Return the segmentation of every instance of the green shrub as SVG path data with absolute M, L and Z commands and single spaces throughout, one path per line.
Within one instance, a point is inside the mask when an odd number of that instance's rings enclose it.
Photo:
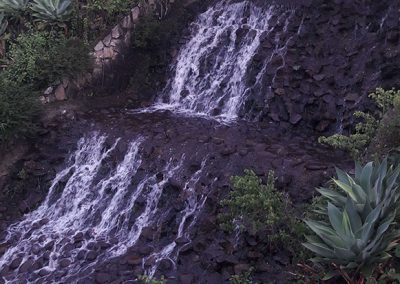
M 19 138 L 34 134 L 37 129 L 36 119 L 37 119 L 40 109 L 38 100 L 32 92 L 28 88 L 0 79 L 0 142 L 5 142 L 13 138 Z
M 222 225 L 225 230 L 232 230 L 234 225 L 238 225 L 241 230 L 247 230 L 255 233 L 261 229 L 268 228 L 268 230 L 273 231 L 284 215 L 285 211 L 286 201 L 284 195 L 275 189 L 274 180 L 274 174 L 271 170 L 268 175 L 268 180 L 267 185 L 263 185 L 261 181 L 253 171 L 246 170 L 244 176 L 238 176 L 232 177 L 233 190 L 230 192 L 229 197 L 220 203 L 228 208 L 228 212 L 224 214 L 225 221 Z
M 388 253 L 397 243 L 400 233 L 393 225 L 400 197 L 399 180 L 400 166 L 395 167 L 387 163 L 386 159 L 381 163 L 369 163 L 362 167 L 357 164 L 354 178 L 342 171 L 337 169 L 338 178 L 333 180 L 339 191 L 323 188 L 317 189 L 326 203 L 324 210 L 319 209 L 317 213 L 325 217 L 323 221 L 307 219 L 305 222 L 316 235 L 306 237 L 308 242 L 303 245 L 318 256 L 311 260 L 317 263 L 326 265 L 333 270 L 327 274 L 327 278 L 340 274 L 348 284 L 358 279 L 369 279 L 378 265 L 391 257 Z
M 369 95 L 369 97 L 373 99 L 379 108 L 381 109 L 382 113 L 386 113 L 393 105 L 395 98 L 397 102 L 400 97 L 400 91 L 397 91 L 393 89 L 389 90 L 385 90 L 382 88 L 377 88 L 374 92 Z
M 381 88 L 377 88 L 375 92 L 371 93 L 368 97 L 372 98 L 379 110 L 377 115 L 378 119 L 371 115 L 363 112 L 356 112 L 355 117 L 363 120 L 356 125 L 354 133 L 348 136 L 339 134 L 335 134 L 329 137 L 320 137 L 319 142 L 329 145 L 333 147 L 349 151 L 352 157 L 357 160 L 361 159 L 368 153 L 372 156 L 382 157 L 390 152 L 391 149 L 400 145 L 399 141 L 400 135 L 400 91 L 390 90 L 385 90 Z
M 287 197 L 276 190 L 274 172 L 270 171 L 268 175 L 267 183 L 265 186 L 262 182 L 252 171 L 246 170 L 244 176 L 238 176 L 232 177 L 233 190 L 229 194 L 229 196 L 220 203 L 225 209 L 218 217 L 222 229 L 228 232 L 232 232 L 235 228 L 247 233 L 262 235 L 262 241 L 268 243 L 268 250 L 273 250 L 282 245 L 295 259 L 301 258 L 304 251 L 299 248 L 299 242 L 306 231 L 304 224 L 295 218 L 295 213 Z
M 139 281 L 143 283 L 150 284 L 165 284 L 166 282 L 165 278 L 162 275 L 160 279 L 154 278 L 156 277 L 151 277 L 147 275 L 139 275 L 137 279 L 137 281 Z
M 105 11 L 108 17 L 110 17 L 115 16 L 119 14 L 128 12 L 130 7 L 135 4 L 135 0 L 133 4 L 132 1 L 124 0 L 90 0 L 88 3 L 88 9 L 94 12 Z
M 10 56 L 12 62 L 5 71 L 5 75 L 8 80 L 20 84 L 29 85 L 36 89 L 45 88 L 50 85 L 58 82 L 65 77 L 76 75 L 87 70 L 90 65 L 89 49 L 80 41 L 76 39 L 67 39 L 63 36 L 56 34 L 45 32 L 34 32 L 27 34 L 21 34 L 17 39 L 15 43 L 11 45 Z
M 375 134 L 378 124 L 376 120 L 372 115 L 361 112 L 355 112 L 354 116 L 363 120 L 357 124 L 355 128 L 355 133 L 348 136 L 339 134 L 335 134 L 329 137 L 323 136 L 319 138 L 319 142 L 325 144 L 332 146 L 332 147 L 344 150 L 349 151 L 352 157 L 357 160 L 365 153 L 369 144 L 373 138 Z

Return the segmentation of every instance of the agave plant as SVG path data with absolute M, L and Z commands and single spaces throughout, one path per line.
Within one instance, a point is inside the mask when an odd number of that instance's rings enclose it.
M 0 0 L 0 12 L 2 12 L 8 14 L 15 14 L 23 12 L 27 9 L 27 7 L 29 0 Z
M 67 20 L 71 16 L 72 10 L 72 0 L 34 0 L 31 6 L 31 10 L 33 11 L 33 16 L 39 19 L 49 21 L 53 21 L 62 22 Z
M 306 220 L 305 222 L 317 236 L 306 236 L 308 242 L 303 245 L 317 255 L 312 261 L 319 263 L 328 263 L 342 271 L 354 269 L 357 273 L 361 272 L 364 277 L 371 275 L 376 264 L 390 258 L 389 251 L 396 246 L 400 236 L 399 232 L 391 229 L 396 213 L 396 208 L 399 204 L 400 193 L 399 180 L 400 166 L 388 165 L 386 158 L 382 163 L 369 163 L 362 167 L 357 164 L 354 178 L 337 168 L 337 179 L 332 179 L 339 191 L 323 188 L 317 189 L 327 202 L 327 206 L 322 206 L 316 211 L 326 216 L 325 221 Z

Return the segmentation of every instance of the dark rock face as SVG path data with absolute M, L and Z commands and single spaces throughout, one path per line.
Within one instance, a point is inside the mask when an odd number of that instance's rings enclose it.
M 400 43 L 399 39 L 400 27 L 400 3 L 396 1 L 333 1 L 315 0 L 310 3 L 304 3 L 288 10 L 287 22 L 279 24 L 265 37 L 249 71 L 249 85 L 251 86 L 252 75 L 263 66 L 268 66 L 261 83 L 251 87 L 251 94 L 243 112 L 244 116 L 255 117 L 262 113 L 262 119 L 271 119 L 276 122 L 289 122 L 294 125 L 305 125 L 320 132 L 333 131 L 340 123 L 345 129 L 352 121 L 352 114 L 355 109 L 369 109 L 367 95 L 377 87 L 392 88 L 400 88 L 400 81 L 396 78 L 400 65 Z M 277 55 L 276 50 L 282 50 Z M 262 62 L 257 58 L 263 58 Z

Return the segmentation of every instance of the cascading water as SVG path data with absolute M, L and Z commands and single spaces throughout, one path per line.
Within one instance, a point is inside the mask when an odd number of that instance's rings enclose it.
M 70 157 L 67 167 L 58 173 L 49 190 L 47 198 L 39 208 L 28 214 L 19 222 L 10 227 L 5 242 L 11 246 L 0 259 L 0 268 L 4 268 L 11 263 L 15 262 L 16 269 L 7 274 L 3 279 L 9 283 L 54 283 L 58 282 L 73 283 L 84 273 L 90 273 L 93 267 L 113 257 L 123 254 L 137 242 L 144 228 L 154 223 L 163 213 L 163 208 L 158 207 L 164 187 L 170 178 L 180 173 L 184 157 L 179 158 L 176 163 L 172 158 L 162 170 L 162 178 L 156 175 L 146 174 L 142 176 L 137 172 L 142 162 L 139 148 L 144 138 L 136 138 L 129 146 L 122 161 L 112 168 L 110 159 L 119 142 L 118 138 L 111 146 L 107 146 L 106 137 L 96 133 L 80 140 L 76 152 Z M 205 164 L 204 160 L 203 167 L 185 184 L 185 193 L 187 197 L 187 204 L 182 213 L 177 238 L 188 235 L 188 231 L 196 218 L 186 224 L 188 217 L 197 214 L 204 203 L 206 196 L 197 197 L 193 191 Z M 155 270 L 158 261 L 172 253 L 176 245 L 174 241 L 153 254 L 158 257 L 151 271 Z M 144 209 L 136 206 L 138 198 L 143 198 L 145 202 Z M 109 172 L 103 176 L 104 171 Z
M 180 50 L 174 70 L 174 74 L 157 103 L 152 109 L 168 109 L 176 112 L 217 118 L 223 121 L 235 120 L 246 101 L 249 91 L 253 84 L 248 82 L 249 68 L 262 42 L 275 28 L 271 20 L 276 15 L 286 17 L 286 13 L 279 14 L 279 9 L 272 6 L 265 8 L 259 7 L 249 1 L 234 3 L 227 1 L 222 1 L 202 14 L 192 26 L 192 35 L 190 41 Z M 270 49 L 280 54 L 283 47 L 277 46 Z M 258 76 L 257 83 L 265 72 L 266 65 Z

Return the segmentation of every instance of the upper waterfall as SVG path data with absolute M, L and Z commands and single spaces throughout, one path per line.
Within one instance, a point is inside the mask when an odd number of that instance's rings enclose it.
M 176 112 L 185 112 L 200 115 L 216 117 L 226 120 L 231 120 L 237 118 L 240 110 L 243 106 L 249 93 L 249 80 L 256 78 L 249 78 L 249 68 L 264 38 L 274 29 L 271 19 L 276 15 L 278 9 L 273 6 L 265 8 L 257 6 L 249 1 L 234 3 L 230 1 L 221 1 L 215 6 L 210 8 L 199 17 L 191 27 L 191 38 L 180 50 L 174 68 L 174 72 L 155 108 L 170 109 Z

